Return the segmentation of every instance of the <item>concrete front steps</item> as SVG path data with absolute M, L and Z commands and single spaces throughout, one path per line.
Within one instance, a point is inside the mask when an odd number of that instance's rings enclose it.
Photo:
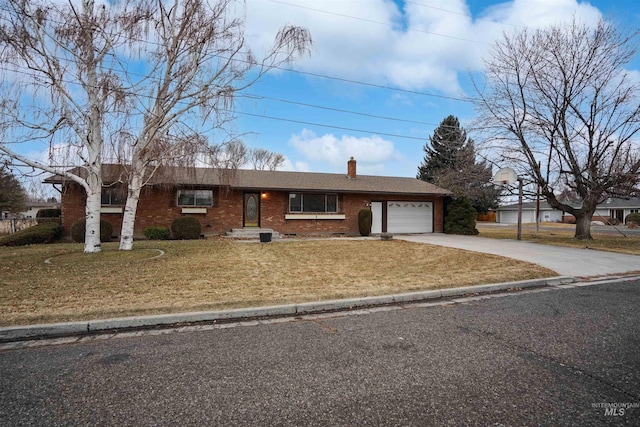
M 251 228 L 233 229 L 230 231 L 226 232 L 225 237 L 243 239 L 260 239 L 260 233 L 272 233 L 272 240 L 279 239 L 282 237 L 280 233 L 271 229 L 265 228 L 261 228 L 249 227 Z

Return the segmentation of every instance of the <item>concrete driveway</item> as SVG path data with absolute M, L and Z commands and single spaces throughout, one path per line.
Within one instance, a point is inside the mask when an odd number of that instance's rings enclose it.
M 583 277 L 611 275 L 635 272 L 640 273 L 640 256 L 627 255 L 588 249 L 580 249 L 546 245 L 525 241 L 483 238 L 475 236 L 464 236 L 432 233 L 434 234 L 406 235 L 395 235 L 394 238 L 414 242 L 431 244 L 503 256 L 537 264 L 556 271 L 559 275 L 577 277 Z

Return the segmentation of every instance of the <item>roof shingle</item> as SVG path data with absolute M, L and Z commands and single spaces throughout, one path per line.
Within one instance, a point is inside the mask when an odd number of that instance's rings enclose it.
M 368 193 L 422 195 L 450 195 L 450 192 L 434 185 L 414 178 L 364 175 L 358 175 L 356 179 L 351 179 L 345 174 L 248 170 L 241 169 L 235 170 L 228 170 L 208 168 L 194 168 L 164 167 L 156 172 L 149 182 L 153 185 L 167 184 L 197 186 L 228 186 L 232 188 L 251 190 L 318 191 L 323 191 L 347 193 Z M 120 181 L 126 181 L 127 168 L 120 165 L 104 164 L 102 168 L 104 182 L 109 183 Z M 66 181 L 63 177 L 53 175 L 44 181 L 48 183 L 60 183 Z M 73 168 L 73 172 L 78 173 L 79 168 Z

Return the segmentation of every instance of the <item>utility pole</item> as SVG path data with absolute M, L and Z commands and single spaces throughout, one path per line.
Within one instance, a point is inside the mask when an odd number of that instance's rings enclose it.
M 517 178 L 518 184 L 518 207 L 517 230 L 517 240 L 521 240 L 522 230 L 522 210 L 523 188 L 523 179 L 519 177 Z
M 537 236 L 539 231 L 540 213 L 540 183 L 538 179 L 537 181 L 536 200 L 536 215 L 535 228 L 536 238 Z M 538 163 L 538 170 L 540 170 L 541 164 L 540 160 Z

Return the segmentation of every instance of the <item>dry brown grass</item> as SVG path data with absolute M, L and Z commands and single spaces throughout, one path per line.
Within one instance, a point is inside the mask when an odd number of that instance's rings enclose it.
M 536 235 L 535 231 L 528 229 L 523 229 L 522 234 L 522 239 L 550 245 L 578 248 L 586 248 L 635 255 L 640 255 L 640 235 L 629 235 L 625 237 L 619 234 L 615 234 L 592 232 L 593 240 L 577 240 L 573 239 L 575 226 L 563 224 L 555 224 L 553 231 L 545 230 L 541 230 Z M 485 237 L 503 239 L 516 239 L 516 227 L 492 227 L 477 225 L 481 237 Z M 549 227 L 548 223 L 543 225 L 545 228 Z
M 106 244 L 102 253 L 85 255 L 78 244 L 39 245 L 19 248 L 0 247 L 0 325 L 8 325 L 80 320 L 132 315 L 166 313 L 270 305 L 376 295 L 555 276 L 552 271 L 524 262 L 459 250 L 401 241 L 373 241 L 316 240 L 262 244 L 210 239 L 198 241 L 137 242 L 134 252 L 118 252 L 116 243 Z M 157 259 L 148 259 L 156 254 L 151 248 L 163 249 L 167 254 Z M 43 262 L 50 257 L 50 264 Z

